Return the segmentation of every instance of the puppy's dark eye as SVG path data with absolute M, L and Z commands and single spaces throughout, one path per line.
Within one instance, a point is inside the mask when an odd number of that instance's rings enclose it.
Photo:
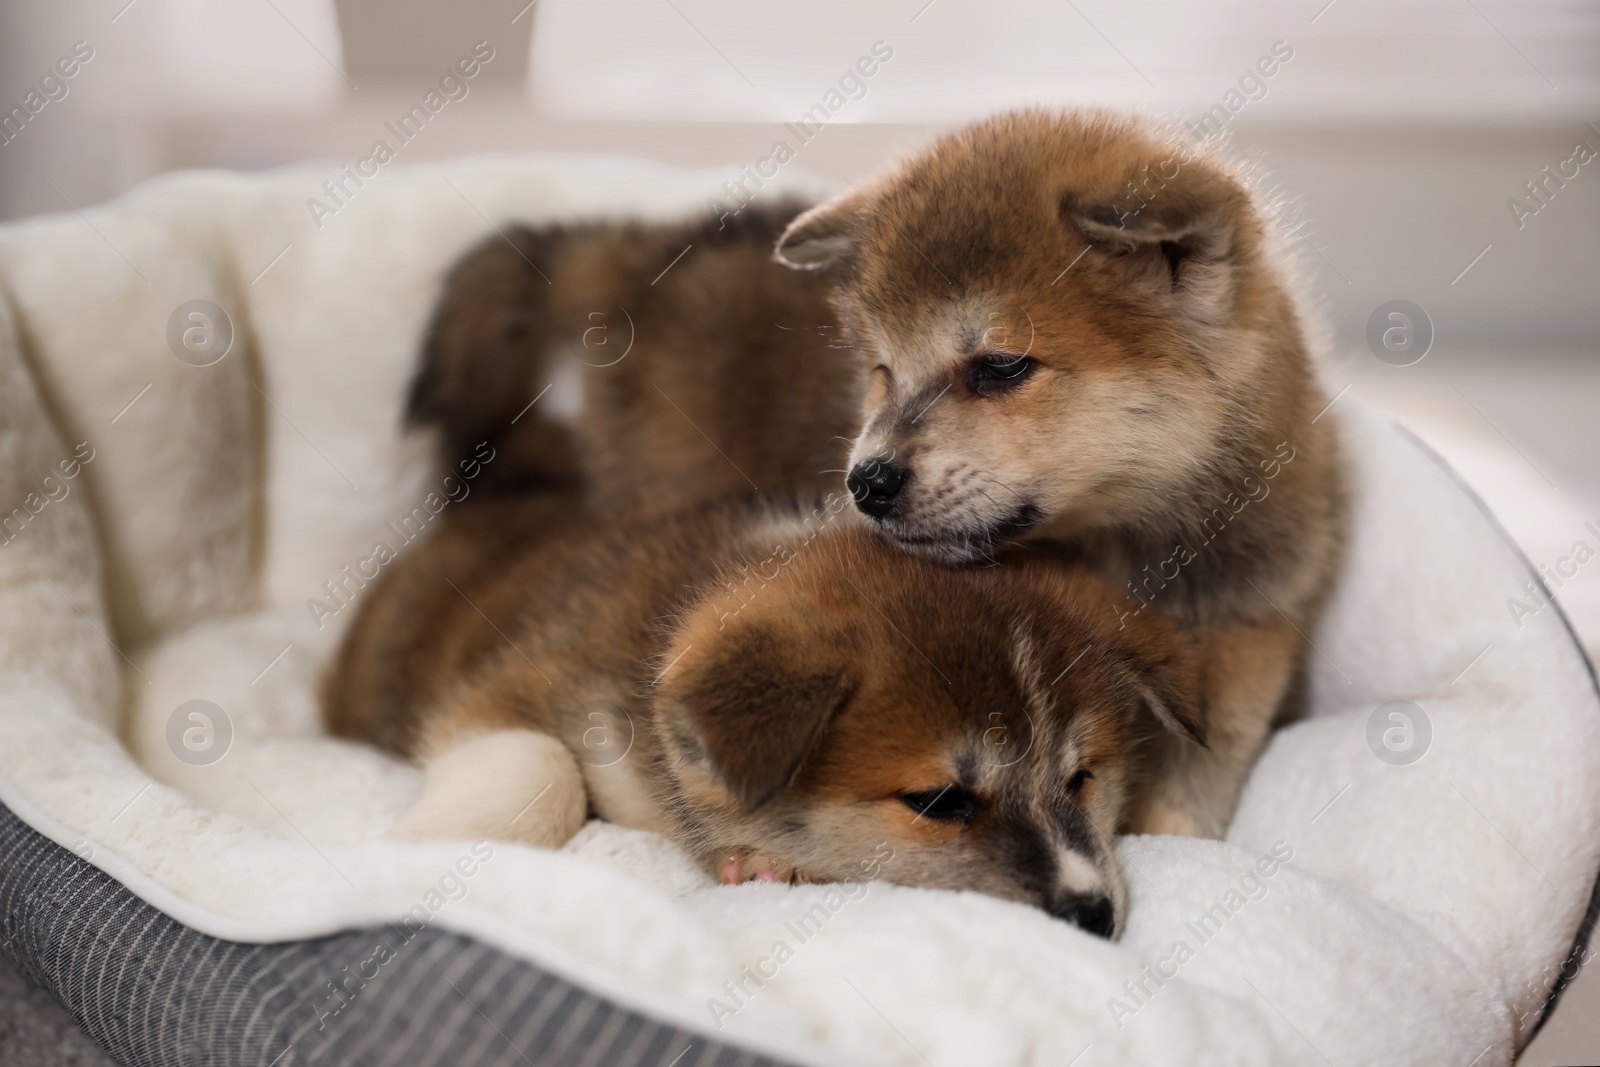
M 901 793 L 898 798 L 919 816 L 942 822 L 970 822 L 979 808 L 979 798 L 954 784 L 940 789 Z
M 1004 392 L 1021 384 L 1030 374 L 1037 362 L 1028 357 L 1001 353 L 990 353 L 975 357 L 967 366 L 966 383 L 969 390 L 976 395 L 983 396 Z
M 1079 769 L 1068 781 L 1066 786 L 1068 793 L 1075 796 L 1080 793 L 1085 783 L 1094 776 L 1088 769 Z

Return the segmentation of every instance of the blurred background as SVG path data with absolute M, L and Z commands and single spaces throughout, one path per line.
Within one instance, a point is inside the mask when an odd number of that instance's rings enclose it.
M 759 161 L 780 138 L 796 150 L 792 167 L 837 182 L 855 180 L 949 127 L 1007 106 L 1094 104 L 1172 117 L 1224 139 L 1228 152 L 1251 162 L 1325 307 L 1329 394 L 1358 396 L 1392 410 L 1459 467 L 1532 559 L 1562 574 L 1554 592 L 1591 650 L 1600 650 L 1600 561 L 1567 574 L 1578 541 L 1600 551 L 1600 5 L 1582 0 L 1189 0 L 816 0 L 800 5 L 712 0 L 0 0 L 0 219 L 82 209 L 167 171 L 192 168 L 262 169 L 312 159 L 351 163 L 387 133 L 480 40 L 494 49 L 479 75 L 395 155 L 401 164 L 478 154 L 542 151 L 622 154 L 693 166 Z M 1600 1036 L 1600 977 L 1585 975 L 1523 1064 L 1594 1063 Z M 864 55 L 879 58 L 875 73 L 840 92 L 840 78 Z M 821 102 L 833 113 L 801 143 L 794 124 Z

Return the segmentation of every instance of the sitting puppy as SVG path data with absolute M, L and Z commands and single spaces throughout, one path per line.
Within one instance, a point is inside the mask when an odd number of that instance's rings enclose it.
M 776 246 L 780 261 L 835 278 L 833 304 L 873 374 L 847 480 L 861 509 L 906 550 L 956 563 L 984 559 L 1013 539 L 1047 544 L 1096 568 L 1128 591 L 1116 613 L 1128 618 L 1153 605 L 1193 627 L 1202 645 L 1209 747 L 1172 746 L 1153 806 L 1137 821 L 1143 830 L 1220 836 L 1306 651 L 1306 638 L 1335 576 L 1343 545 L 1346 493 L 1328 401 L 1316 381 L 1294 296 L 1258 199 L 1239 176 L 1202 152 L 1128 119 L 1027 110 L 952 133 L 861 191 L 852 190 L 795 218 Z
M 1110 842 L 1145 789 L 1149 746 L 1163 730 L 1202 740 L 1193 654 L 1179 628 L 1154 613 L 1118 628 L 1111 589 L 1090 572 L 1041 559 L 983 571 L 956 571 L 903 554 L 857 522 L 843 497 L 813 512 L 744 497 L 650 522 L 596 524 L 578 516 L 569 498 L 532 496 L 465 505 L 371 588 L 324 685 L 329 728 L 425 763 L 423 795 L 395 832 L 412 837 L 508 838 L 557 847 L 579 830 L 587 814 L 670 835 L 722 880 L 832 881 L 857 876 L 869 859 L 894 883 L 979 891 L 1033 904 L 1100 936 L 1117 936 L 1126 915 L 1126 886 Z
M 1333 421 L 1314 375 L 1297 301 L 1258 199 L 1234 170 L 1158 127 L 1106 115 L 1033 111 L 1003 115 L 950 135 L 877 179 L 799 215 L 783 204 L 700 225 L 589 224 L 568 229 L 512 229 L 466 256 L 447 282 L 412 395 L 411 417 L 463 446 L 490 435 L 515 458 L 496 473 L 540 484 L 584 484 L 594 505 L 682 507 L 750 483 L 764 491 L 818 491 L 817 480 L 846 474 L 858 507 L 904 550 L 950 563 L 993 560 L 1019 543 L 1090 564 L 1124 592 L 1107 606 L 1119 623 L 1163 612 L 1190 626 L 1201 642 L 1209 746 L 1168 745 L 1158 783 L 1130 818 L 1137 830 L 1221 836 L 1275 716 L 1289 711 L 1313 626 L 1339 567 L 1347 502 Z M 589 330 L 626 308 L 633 348 L 625 360 L 602 365 Z M 568 382 L 584 403 L 510 418 L 552 382 Z M 547 439 L 570 416 L 582 447 L 563 451 Z M 784 225 L 775 262 L 761 263 L 768 236 Z

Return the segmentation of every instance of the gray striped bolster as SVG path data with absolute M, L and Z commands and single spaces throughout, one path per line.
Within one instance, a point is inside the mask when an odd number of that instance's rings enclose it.
M 117 1061 L 130 1067 L 464 1067 L 779 1067 L 778 1062 L 645 1017 L 535 966 L 468 938 L 437 930 L 387 926 L 289 944 L 257 945 L 218 940 L 186 927 L 141 901 L 104 872 L 33 831 L 0 805 L 0 949 L 22 975 L 54 996 Z

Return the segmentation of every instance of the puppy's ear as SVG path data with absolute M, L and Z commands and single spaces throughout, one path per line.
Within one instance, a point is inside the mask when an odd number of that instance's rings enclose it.
M 1186 737 L 1203 747 L 1207 747 L 1205 718 L 1200 699 L 1200 681 L 1190 657 L 1184 657 L 1184 662 L 1145 663 L 1131 673 L 1131 684 L 1145 708 L 1165 729 L 1176 735 Z
M 1202 675 L 1196 642 L 1174 619 L 1155 611 L 1125 611 L 1127 594 L 1115 588 L 1105 578 L 1081 566 L 1063 567 L 1043 554 L 1019 553 L 1011 573 L 1020 575 L 1030 595 L 1042 597 L 1045 617 L 1057 619 L 1056 640 L 1060 641 L 1055 654 L 1074 664 L 1091 651 L 1105 674 L 1097 674 L 1099 692 L 1131 697 L 1138 714 L 1147 713 L 1167 731 L 1206 747 L 1207 726 L 1202 699 Z M 1089 650 L 1081 647 L 1086 635 L 1093 635 Z
M 747 813 L 761 808 L 789 786 L 855 686 L 844 670 L 802 662 L 793 642 L 764 624 L 748 624 L 722 631 L 710 647 L 688 649 L 683 667 L 661 683 L 664 691 L 658 699 L 658 715 L 684 758 L 719 778 Z
M 836 196 L 802 213 L 791 222 L 777 242 L 774 255 L 778 262 L 795 269 L 822 270 L 832 265 L 851 251 L 857 238 L 858 219 L 865 206 L 865 196 L 856 190 Z
M 1237 243 L 1236 220 L 1245 195 L 1224 178 L 1207 175 L 1194 175 L 1191 189 L 1176 184 L 1190 175 L 1180 175 L 1178 180 L 1148 194 L 1148 201 L 1129 192 L 1113 199 L 1084 199 L 1072 193 L 1061 199 L 1062 217 L 1100 255 L 1102 268 L 1118 277 L 1120 283 L 1166 301 L 1198 320 L 1214 320 L 1224 314 L 1235 285 L 1234 255 Z
M 1121 631 L 1120 666 L 1139 703 L 1169 732 L 1206 747 L 1206 724 L 1202 700 L 1202 676 L 1194 641 L 1173 622 L 1163 617 L 1151 616 L 1126 620 L 1127 624 Z

